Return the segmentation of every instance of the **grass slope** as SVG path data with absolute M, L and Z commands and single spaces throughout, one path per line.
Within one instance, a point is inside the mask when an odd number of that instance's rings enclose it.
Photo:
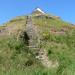
M 74 75 L 75 73 L 74 71 L 75 67 L 74 69 L 75 63 L 74 64 L 75 60 L 74 58 L 75 56 L 75 26 L 73 26 L 70 24 L 59 19 L 57 19 L 51 18 L 53 19 L 39 18 L 39 19 L 34 17 L 33 20 L 34 24 L 38 26 L 38 28 L 42 31 L 40 31 L 42 38 L 42 40 L 41 40 L 43 44 L 41 45 L 47 50 L 48 54 L 48 55 L 51 61 L 52 59 L 53 61 L 57 59 L 59 62 L 59 67 L 55 75 Z
M 0 32 L 0 75 L 75 75 L 75 57 L 74 59 L 75 55 L 75 26 L 70 25 L 70 24 L 65 22 L 60 19 L 54 18 L 55 17 L 51 18 L 37 18 L 34 16 L 32 16 L 33 22 L 37 27 L 38 27 L 41 38 L 41 41 L 40 46 L 46 50 L 48 54 L 49 59 L 53 61 L 56 60 L 59 62 L 59 67 L 56 69 L 48 69 L 42 66 L 42 65 L 39 60 L 36 60 L 36 59 L 32 52 L 28 49 L 23 41 L 24 40 L 20 38 L 17 36 L 21 35 L 24 30 L 25 30 L 26 18 L 25 16 L 21 16 L 23 17 L 18 17 L 12 20 L 0 27 L 0 31 L 4 30 L 6 31 Z M 1 35 L 1 33 L 6 33 L 3 35 Z

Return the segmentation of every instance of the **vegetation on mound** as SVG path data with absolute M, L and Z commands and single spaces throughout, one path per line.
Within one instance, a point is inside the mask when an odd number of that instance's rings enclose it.
M 40 41 L 42 41 L 42 45 L 45 49 L 46 51 L 47 49 L 48 54 L 48 58 L 49 56 L 50 60 L 54 60 L 53 61 L 57 59 L 59 62 L 59 67 L 55 75 L 74 75 L 75 73 L 74 71 L 75 67 L 74 69 L 75 63 L 74 65 L 75 59 L 74 60 L 75 55 L 74 57 L 75 53 L 75 38 L 74 40 L 75 36 L 75 28 L 74 28 L 75 26 L 72 26 L 68 23 L 64 22 L 60 20 L 54 19 L 49 19 L 39 18 L 39 19 L 34 17 L 33 20 L 34 24 L 37 25 L 40 30 L 41 36 L 42 36 L 42 40 Z
M 12 37 L 4 37 L 0 38 L 0 74 L 3 75 L 20 75 L 24 73 L 24 75 L 27 73 L 29 75 L 31 75 L 31 73 L 34 69 L 35 71 L 35 67 L 36 69 L 39 68 L 43 68 L 39 66 L 41 66 L 41 65 L 34 57 L 34 56 L 28 48 L 24 43 L 22 40 L 18 40 L 18 42 L 14 36 L 10 36 Z
M 17 38 L 18 34 L 21 35 L 24 29 L 25 31 L 26 17 L 22 18 L 24 17 L 19 17 L 16 19 L 12 20 L 6 24 L 5 25 L 7 26 L 8 30 L 12 32 L 13 34 L 8 35 L 10 36 L 0 36 L 0 74 L 3 75 L 75 75 L 75 57 L 74 59 L 75 55 L 75 27 L 70 25 L 69 23 L 63 22 L 63 21 L 59 19 L 55 19 L 39 18 L 40 19 L 33 17 L 32 16 L 33 22 L 37 27 L 38 27 L 41 38 L 42 36 L 40 46 L 45 49 L 48 54 L 49 59 L 53 61 L 56 60 L 59 62 L 59 67 L 56 69 L 48 69 L 42 66 L 42 65 L 39 60 L 37 60 L 31 51 L 26 45 L 23 40 L 22 40 L 19 36 L 17 41 Z M 21 31 L 21 33 L 18 32 Z M 1 29 L 4 27 L 0 28 Z

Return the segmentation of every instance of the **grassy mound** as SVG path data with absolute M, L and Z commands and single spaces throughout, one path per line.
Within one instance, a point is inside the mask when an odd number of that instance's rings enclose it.
M 35 16 L 32 16 L 33 23 L 36 25 L 39 30 L 40 35 L 41 39 L 40 47 L 45 49 L 50 60 L 55 61 L 53 60 L 57 60 L 59 63 L 59 67 L 56 69 L 48 69 L 44 67 L 43 66 L 40 62 L 41 61 L 37 60 L 31 51 L 26 45 L 23 40 L 23 39 L 20 38 L 20 36 L 25 29 L 26 20 L 26 16 L 21 16 L 23 17 L 18 17 L 12 20 L 0 27 L 0 74 L 3 75 L 75 75 L 75 57 L 74 59 L 75 55 L 75 26 L 74 26 L 69 23 L 65 22 L 60 19 L 53 17 L 50 18 L 46 17 L 41 18 L 43 17 L 41 17 L 39 18 Z

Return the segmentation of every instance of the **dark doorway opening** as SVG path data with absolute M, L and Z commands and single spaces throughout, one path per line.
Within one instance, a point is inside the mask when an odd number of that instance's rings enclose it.
M 29 45 L 29 41 L 30 39 L 27 33 L 25 32 L 23 32 L 23 36 L 22 37 L 24 42 L 28 47 Z

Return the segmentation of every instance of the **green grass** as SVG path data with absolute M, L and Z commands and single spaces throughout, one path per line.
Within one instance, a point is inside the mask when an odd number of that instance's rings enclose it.
M 21 31 L 20 36 L 25 29 L 26 17 L 18 17 L 13 20 L 12 20 L 5 24 L 13 34 L 11 34 L 8 36 L 4 35 L 6 36 L 0 36 L 0 75 L 75 75 L 75 28 L 69 28 L 72 27 L 70 24 L 65 22 L 60 19 L 50 19 L 42 18 L 44 19 L 39 18 L 41 19 L 35 18 L 33 16 L 33 22 L 38 28 L 40 31 L 41 41 L 40 45 L 42 49 L 43 48 L 47 51 L 49 59 L 53 61 L 56 60 L 59 62 L 59 67 L 56 69 L 51 69 L 50 67 L 50 69 L 43 67 L 43 66 L 40 62 L 40 61 L 35 58 L 35 55 L 33 55 L 32 51 L 27 47 L 23 40 L 22 40 L 19 36 L 17 41 L 17 36 L 19 33 L 19 31 Z M 63 34 L 58 34 L 57 32 L 60 32 L 63 27 L 67 27 L 68 29 L 69 30 L 64 32 L 66 33 L 62 35 Z M 56 32 L 51 32 L 50 33 L 51 29 L 51 28 L 55 28 L 56 30 Z M 0 27 L 0 29 L 4 28 L 5 27 Z M 16 24 L 15 25 L 15 26 L 12 25 Z
M 4 37 L 0 38 L 0 74 L 3 75 L 27 75 L 25 74 L 29 75 L 33 75 L 33 72 L 35 75 L 36 71 L 35 73 L 36 69 L 41 68 L 42 68 L 41 64 L 38 63 L 40 62 L 36 62 L 38 61 L 34 58 L 33 54 L 31 54 L 30 50 L 26 47 L 28 46 L 24 46 L 26 45 L 21 41 L 23 40 L 20 41 L 19 39 L 18 42 L 14 36 L 10 37 Z
M 72 26 L 70 24 L 59 19 L 51 19 L 39 18 L 39 19 L 34 17 L 33 20 L 34 24 L 38 26 L 38 28 L 41 30 L 42 34 L 41 32 L 42 38 L 41 43 L 42 41 L 42 47 L 46 49 L 44 50 L 47 50 L 49 59 L 55 61 L 53 60 L 58 60 L 59 62 L 59 67 L 56 73 L 56 74 L 53 75 L 75 75 L 75 70 L 74 72 L 75 66 L 75 62 L 74 64 L 75 60 L 75 57 L 74 59 L 75 55 L 75 38 L 74 40 L 75 36 L 75 31 L 74 27 L 71 29 L 69 29 L 69 26 L 71 28 Z M 61 32 L 59 31 L 64 27 L 68 27 L 68 29 L 69 30 L 64 32 L 64 31 L 62 32 L 66 33 L 64 34 L 63 35 L 56 32 Z M 57 31 L 52 33 L 51 31 L 50 33 L 51 29 L 51 28 L 55 28 L 56 30 Z

